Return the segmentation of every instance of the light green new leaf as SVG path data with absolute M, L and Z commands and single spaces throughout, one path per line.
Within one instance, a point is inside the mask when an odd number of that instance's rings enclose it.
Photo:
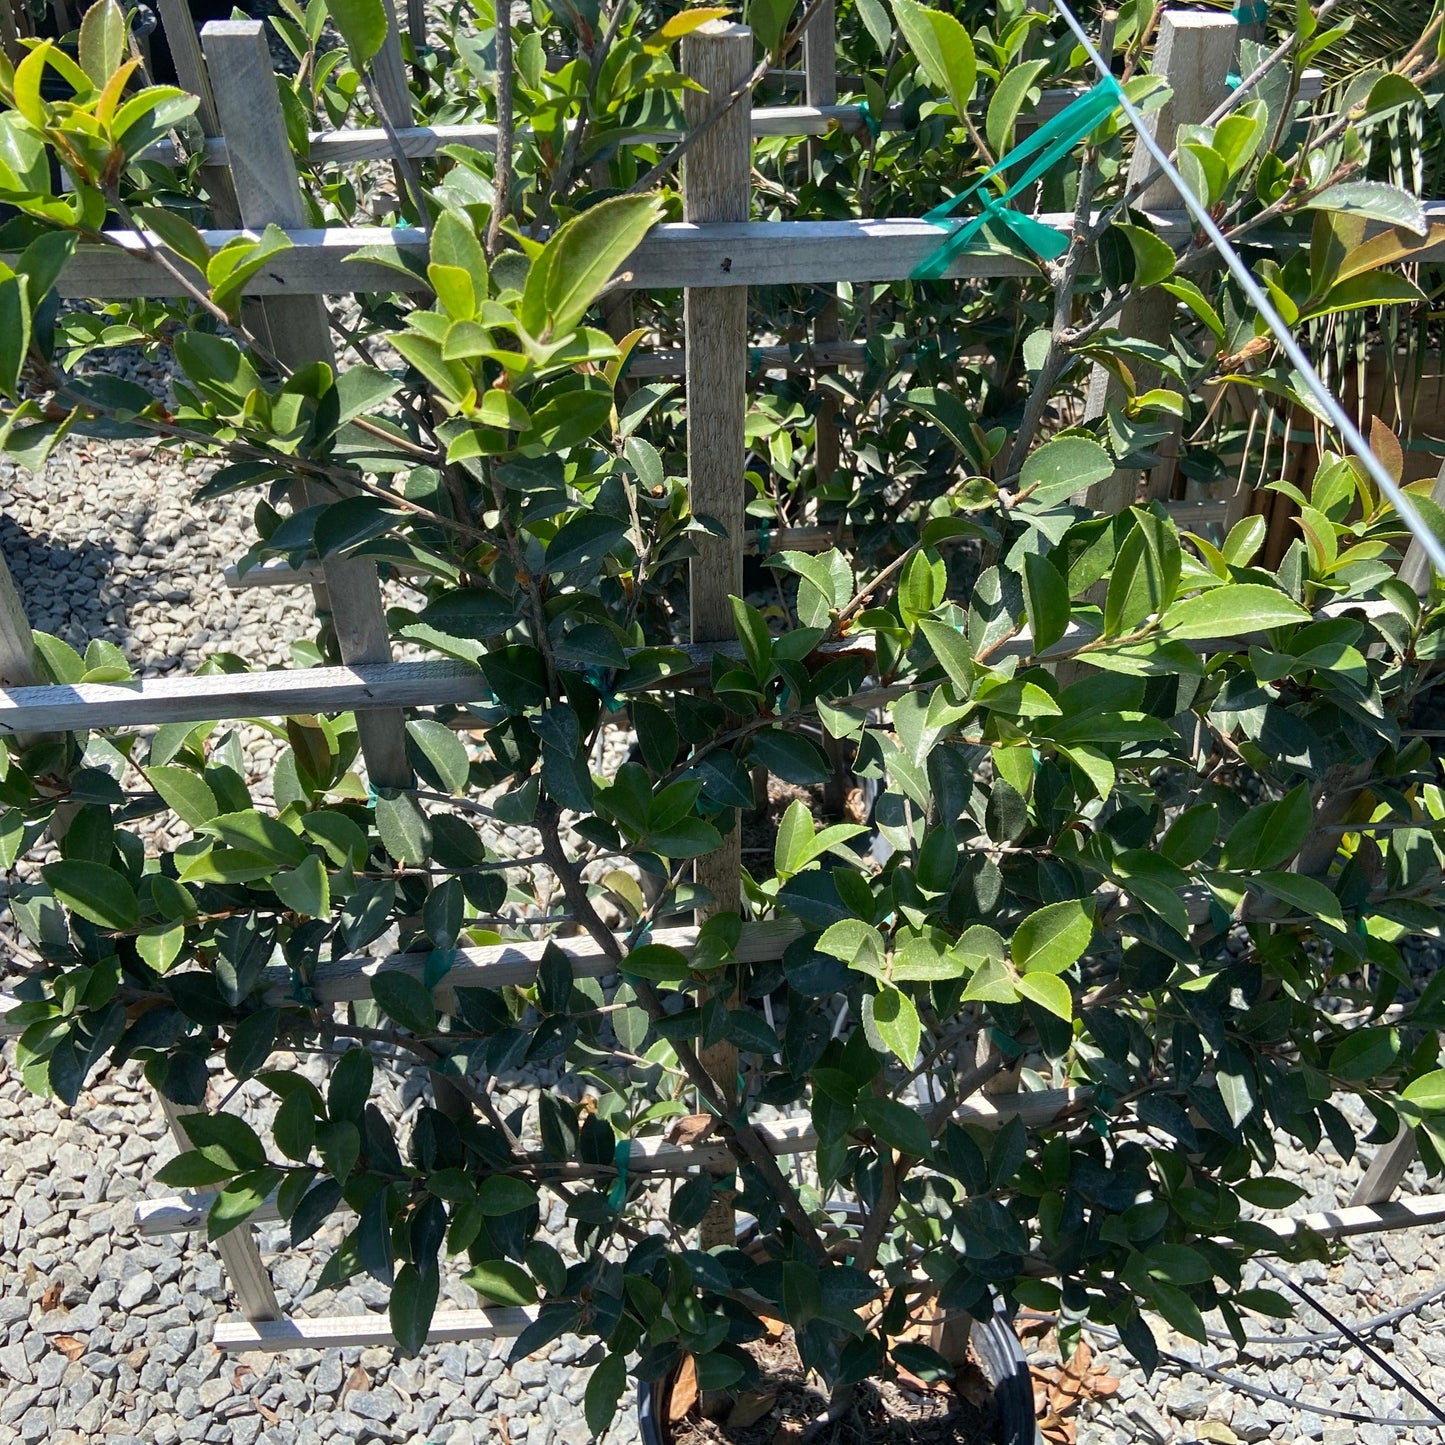
M 98 89 L 102 89 L 126 58 L 126 21 L 115 0 L 101 0 L 86 11 L 80 27 L 78 57 L 82 69 Z
M 1017 992 L 1023 997 L 1036 1003 L 1053 1014 L 1065 1020 L 1071 1020 L 1073 1011 L 1072 994 L 1066 982 L 1057 976 L 1045 973 L 1035 973 L 1021 976 L 1016 981 Z
M 885 988 L 875 996 L 864 996 L 863 1007 L 865 1029 L 871 1021 L 873 1031 L 887 1048 L 898 1058 L 905 1068 L 910 1068 L 917 1056 L 921 1035 L 920 1019 L 912 1000 L 896 988 Z
M 957 113 L 962 116 L 972 97 L 976 79 L 976 59 L 973 44 L 963 24 L 952 15 L 924 7 L 913 0 L 892 0 L 895 15 L 907 41 L 929 81 L 935 88 L 944 92 L 952 102 Z
M 1068 436 L 1057 438 L 1034 450 L 1024 462 L 1019 478 L 1019 492 L 1026 495 L 1029 501 L 1040 506 L 1052 505 L 1112 475 L 1115 469 L 1113 461 L 1101 443 L 1085 437 Z
M 1445 1113 L 1445 1068 L 1423 1075 L 1412 1082 L 1401 1092 L 1401 1098 L 1423 1113 Z
M 476 1264 L 463 1278 L 463 1282 L 475 1289 L 488 1303 L 511 1306 L 524 1306 L 534 1303 L 537 1298 L 536 1286 L 520 1265 L 506 1260 L 495 1259 Z
M 845 919 L 831 925 L 822 935 L 816 949 L 863 971 L 880 975 L 886 963 L 886 956 L 882 937 L 877 929 L 857 919 Z
M 543 286 L 542 303 L 547 331 L 554 336 L 564 335 L 574 329 L 611 279 L 663 214 L 655 195 L 619 196 L 596 204 L 566 222 L 550 240 L 529 275 L 527 289 L 530 300 L 536 283 Z M 528 321 L 536 319 L 528 308 Z
M 1212 589 L 1180 600 L 1170 607 L 1161 620 L 1161 627 L 1170 637 L 1182 640 L 1228 638 L 1273 627 L 1308 621 L 1310 614 L 1280 590 L 1260 583 L 1238 583 Z
M 388 19 L 383 0 L 328 0 L 328 8 L 337 30 L 345 41 L 356 69 L 363 70 L 381 49 L 387 35 Z
M 1024 973 L 1060 974 L 1080 958 L 1087 947 L 1093 932 L 1093 901 L 1071 899 L 1046 906 L 1029 915 L 1016 928 L 1010 944 L 1011 953 L 1016 967 Z

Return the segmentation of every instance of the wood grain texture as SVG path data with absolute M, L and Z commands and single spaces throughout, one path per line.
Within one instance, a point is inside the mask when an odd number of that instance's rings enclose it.
M 1351 1207 L 1376 1205 L 1389 1200 L 1394 1194 L 1417 1155 L 1417 1146 L 1413 1129 L 1403 1124 L 1395 1137 L 1377 1150 L 1366 1172 L 1352 1194 L 1349 1202 Z
M 371 63 L 371 73 L 378 101 L 393 128 L 411 128 L 414 122 L 414 114 L 400 42 L 398 18 L 394 0 L 382 0 L 387 19 L 387 35 L 380 50 Z
M 203 40 L 223 133 L 227 136 L 234 184 L 244 224 L 258 231 L 270 222 L 286 227 L 303 226 L 308 218 L 290 147 L 261 22 L 214 22 L 204 27 Z M 391 661 L 391 646 L 375 564 L 357 557 L 323 561 L 325 593 L 341 656 L 347 664 L 377 664 Z M 317 361 L 336 366 L 326 307 L 318 296 L 295 296 L 267 300 L 263 307 L 273 353 L 286 366 L 298 367 Z M 358 729 L 370 781 L 377 788 L 406 788 L 412 781 L 403 716 L 397 710 L 372 710 L 358 719 Z M 304 482 L 293 487 L 293 504 L 302 506 L 326 500 L 326 495 Z M 389 38 L 397 44 L 394 23 Z
M 722 525 L 723 536 L 699 535 L 690 568 L 690 630 L 694 645 L 734 638 L 731 597 L 742 595 L 747 354 L 747 292 L 741 288 L 691 287 L 683 293 L 688 487 L 692 511 Z M 720 112 L 728 97 L 746 82 L 753 65 L 753 36 L 748 27 L 712 20 L 683 38 L 683 70 L 700 88 L 684 92 L 684 115 L 690 129 L 701 134 L 683 161 L 683 217 L 690 223 L 744 223 L 748 221 L 751 185 L 750 96 Z M 735 812 L 722 818 L 723 846 L 694 863 L 694 880 L 712 894 L 712 905 L 698 911 L 699 922 L 714 913 L 737 913 L 741 904 L 741 835 Z M 738 1102 L 737 1047 L 722 1041 L 700 1049 L 701 1061 L 731 1115 Z M 735 1230 L 730 1196 L 716 1196 L 699 1230 L 703 1249 L 733 1242 Z
M 1178 126 L 1201 123 L 1228 94 L 1226 78 L 1234 59 L 1238 27 L 1229 13 L 1166 10 L 1161 19 L 1152 68 L 1166 78 L 1172 90 L 1171 99 L 1145 119 L 1166 153 L 1173 148 Z M 1156 287 L 1126 300 L 1117 322 L 1119 333 L 1169 349 L 1178 305 L 1176 299 Z M 1085 492 L 1084 503 L 1099 514 L 1115 514 L 1132 504 L 1142 487 L 1138 470 L 1122 469 Z M 1163 460 L 1151 472 L 1143 489 L 1145 496 L 1164 499 L 1170 495 L 1177 468 L 1179 427 L 1175 422 L 1168 437 L 1156 447 Z M 1123 389 L 1114 375 L 1098 364 L 1091 370 L 1086 401 L 1086 419 L 1099 418 L 1124 399 Z M 1161 176 L 1144 191 L 1138 204 L 1146 210 L 1181 207 L 1183 203 L 1171 182 Z M 1142 182 L 1156 167 L 1148 151 L 1136 142 L 1128 176 L 1129 187 Z M 1171 381 L 1146 363 L 1133 367 L 1138 392 L 1158 387 L 1177 390 Z
M 214 1243 L 236 1295 L 237 1301 L 249 1324 L 258 1325 L 281 1320 L 283 1314 L 270 1277 L 262 1261 L 251 1224 L 239 1225 Z M 158 1098 L 173 1137 L 182 1153 L 193 1148 L 181 1122 L 185 1115 L 202 1111 L 195 1107 L 178 1105 L 159 1093 Z
M 939 245 L 941 229 L 920 219 L 664 224 L 649 234 L 614 282 L 621 289 L 713 288 L 903 280 Z M 381 247 L 416 264 L 425 264 L 428 242 L 425 231 L 369 227 L 329 229 L 286 228 L 291 248 L 275 255 L 248 281 L 245 294 L 261 296 L 333 295 L 362 290 L 426 292 L 426 283 L 356 256 L 364 248 Z M 142 297 L 175 297 L 183 294 L 180 284 L 146 259 L 141 238 L 119 230 L 106 233 L 106 244 L 80 246 L 57 284 L 61 297 L 103 300 Z M 954 279 L 1038 275 L 1035 263 L 988 248 L 957 257 L 946 274 Z M 1190 233 L 1186 215 L 1178 212 L 1149 216 L 1160 236 L 1172 245 L 1182 245 Z M 209 245 L 217 249 L 238 234 L 231 229 L 202 232 Z M 1412 259 L 1445 260 L 1445 244 L 1422 248 Z M 1445 200 L 1426 204 L 1426 215 L 1434 222 L 1445 222 Z M 1058 228 L 1072 225 L 1072 217 L 1046 212 L 1039 219 Z M 1258 244 L 1298 245 L 1284 237 L 1260 233 Z
M 480 671 L 459 662 L 437 661 L 149 679 L 127 684 L 82 684 L 0 689 L 0 737 L 23 732 L 49 732 L 137 726 L 173 721 L 215 721 L 253 717 L 281 717 L 311 713 L 427 706 L 477 701 L 490 695 Z

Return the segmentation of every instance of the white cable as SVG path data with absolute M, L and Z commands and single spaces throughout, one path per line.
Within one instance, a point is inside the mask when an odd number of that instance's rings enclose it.
M 1277 340 L 1336 429 L 1426 553 L 1438 575 L 1445 577 L 1445 546 L 1425 524 L 1411 502 L 1381 464 L 1349 416 L 1316 371 L 1263 291 L 1202 203 L 1196 197 L 1121 87 L 1119 93 L 1120 105 L 1134 127 L 1139 140 L 1180 195 L 1184 203 Z M 1055 7 L 1103 78 L 1112 78 L 1112 72 L 1064 0 L 1051 0 Z

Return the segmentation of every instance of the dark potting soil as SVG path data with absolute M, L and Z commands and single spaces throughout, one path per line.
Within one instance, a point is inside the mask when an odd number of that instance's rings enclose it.
M 694 1388 L 680 1380 L 674 1402 L 681 1407 L 691 1397 L 691 1408 L 667 1427 L 671 1445 L 989 1445 L 996 1439 L 992 1392 L 977 1365 L 969 1360 L 952 1381 L 921 1389 L 890 1381 L 864 1382 L 851 1409 L 837 1420 L 816 1426 L 828 1409 L 828 1396 L 803 1370 L 790 1330 L 775 1338 L 764 1338 L 744 1346 L 757 1362 L 762 1378 L 759 1390 L 729 1401 L 716 1420 L 701 1415 Z

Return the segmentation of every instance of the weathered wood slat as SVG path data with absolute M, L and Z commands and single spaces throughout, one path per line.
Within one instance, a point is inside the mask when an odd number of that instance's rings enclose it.
M 224 1321 L 217 1324 L 212 1343 L 224 1351 L 258 1350 L 275 1352 L 301 1348 L 315 1349 L 395 1344 L 384 1314 L 308 1319 L 294 1318 L 273 1322 Z M 1390 1203 L 1265 1222 L 1283 1242 L 1308 1229 L 1329 1238 L 1344 1238 L 1445 1223 L 1444 1195 L 1418 1197 Z M 537 1316 L 537 1307 L 482 1311 L 444 1310 L 435 1315 L 428 1343 L 515 1337 Z
M 490 987 L 527 986 L 532 983 L 548 940 L 525 940 L 490 946 L 457 949 L 455 963 L 435 985 L 443 1002 L 456 987 Z M 373 979 L 382 972 L 405 972 L 422 977 L 427 953 L 398 953 L 379 958 L 353 957 L 320 963 L 310 988 L 319 1004 L 348 1002 L 370 997 Z M 776 960 L 802 930 L 792 921 L 766 921 L 744 924 L 735 955 L 740 962 L 748 964 Z M 590 935 L 549 940 L 567 952 L 575 977 L 602 977 L 614 971 L 612 959 Z M 275 967 L 263 973 L 264 1001 L 275 1006 L 291 998 L 292 976 L 286 967 Z M 655 930 L 649 941 L 678 949 L 690 957 L 699 929 L 688 926 Z
M 658 226 L 641 245 L 618 280 L 619 287 L 650 290 L 899 280 L 907 278 L 944 239 L 945 230 L 920 218 L 846 221 L 674 223 Z M 427 290 L 426 283 L 376 263 L 346 260 L 364 247 L 385 246 L 421 265 L 427 255 L 428 235 L 420 230 L 358 227 L 290 230 L 291 249 L 276 254 L 247 282 L 246 294 L 261 296 L 347 293 L 368 290 Z M 145 257 L 142 239 L 130 231 L 107 232 L 105 245 L 81 246 L 57 283 L 65 298 L 107 299 L 180 296 L 181 284 Z M 949 268 L 950 277 L 986 277 L 1037 274 L 1037 264 L 996 250 L 965 253 Z M 1189 235 L 1185 215 L 1154 217 L 1161 234 L 1172 243 L 1182 243 Z M 233 231 L 202 232 L 211 247 L 219 247 L 240 233 Z M 1060 214 L 1040 217 L 1046 222 L 1066 227 L 1073 218 Z
M 1089 1097 L 1088 1089 L 1064 1089 L 994 1096 L 978 1095 L 955 1114 L 959 1123 L 987 1129 L 998 1127 L 1017 1116 L 1029 1127 L 1043 1127 Z M 711 1170 L 731 1168 L 734 1158 L 725 1144 L 715 1139 L 692 1145 L 674 1144 L 661 1137 L 632 1141 L 629 1153 L 629 1172 L 641 1174 L 681 1174 L 696 1169 Z M 214 1194 L 196 1190 L 176 1197 L 145 1201 L 137 1206 L 135 1217 L 139 1232 L 147 1237 L 203 1229 Z M 812 1152 L 818 1139 L 808 1116 L 758 1124 L 757 1132 L 779 1158 Z M 251 1218 L 256 1223 L 273 1222 L 279 1218 L 273 1200 L 266 1201 Z

